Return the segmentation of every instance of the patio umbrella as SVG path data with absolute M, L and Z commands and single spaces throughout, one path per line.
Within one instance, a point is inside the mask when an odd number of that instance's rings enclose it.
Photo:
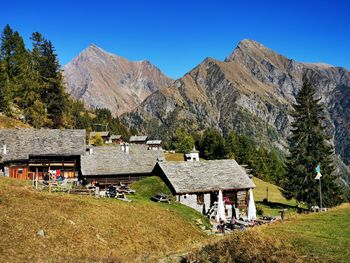
M 256 210 L 253 194 L 252 189 L 250 189 L 249 192 L 249 196 L 248 213 L 248 219 L 249 221 L 256 220 Z
M 232 204 L 231 207 L 232 212 L 231 223 L 234 224 L 235 223 L 237 218 L 235 205 Z
M 219 190 L 218 198 L 217 209 L 217 214 L 216 218 L 218 222 L 220 218 L 225 221 L 226 221 L 225 211 L 225 207 L 223 199 L 223 195 L 221 190 Z

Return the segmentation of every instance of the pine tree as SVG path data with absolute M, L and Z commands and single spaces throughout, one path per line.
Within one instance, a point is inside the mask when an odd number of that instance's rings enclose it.
M 180 128 L 175 131 L 175 134 L 173 138 L 173 147 L 179 152 L 183 153 L 187 153 L 192 150 L 195 144 L 193 137 L 183 128 Z
M 226 149 L 225 141 L 223 137 L 219 131 L 207 129 L 206 131 L 205 129 L 200 145 L 200 155 L 207 159 L 223 159 L 227 158 L 228 152 L 227 147 Z
M 49 117 L 52 121 L 52 127 L 54 128 L 67 126 L 68 104 L 68 96 L 64 90 L 62 73 L 61 72 L 60 67 L 55 50 L 50 40 L 46 40 L 40 33 L 36 32 L 32 34 L 33 47 L 32 56 L 34 69 L 38 71 L 40 75 L 41 91 L 41 99 L 45 106 Z
M 12 116 L 13 112 L 12 111 L 13 107 L 11 106 L 16 106 L 20 102 L 22 98 L 23 88 L 22 84 L 24 80 L 24 73 L 30 64 L 30 58 L 29 53 L 26 49 L 23 39 L 18 32 L 14 32 L 9 25 L 6 25 L 1 35 L 0 58 L 2 62 L 2 68 L 3 70 L 1 78 L 2 78 L 2 102 L 4 103 L 2 107 L 7 115 Z
M 296 98 L 296 102 L 292 116 L 294 120 L 292 124 L 291 136 L 289 142 L 289 150 L 290 154 L 287 160 L 287 171 L 286 176 L 283 182 L 284 196 L 289 199 L 294 198 L 300 202 L 304 202 L 311 206 L 319 204 L 319 181 L 314 179 L 316 175 L 315 170 L 316 166 L 320 163 L 322 176 L 322 188 L 323 202 L 325 206 L 333 206 L 341 202 L 343 197 L 340 188 L 337 184 L 336 178 L 333 174 L 334 169 L 332 162 L 333 149 L 328 140 L 329 140 L 325 133 L 325 127 L 323 123 L 324 118 L 323 113 L 323 107 L 319 99 L 315 99 L 315 91 L 311 84 L 307 81 L 303 86 Z

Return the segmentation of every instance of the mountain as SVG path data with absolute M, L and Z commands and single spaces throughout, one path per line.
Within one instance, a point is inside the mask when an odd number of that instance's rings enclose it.
M 317 95 L 325 105 L 326 115 L 327 132 L 333 139 L 336 151 L 346 163 L 350 165 L 350 71 L 343 68 L 320 63 L 301 63 L 285 57 L 253 40 L 242 40 L 234 51 L 223 62 L 208 57 L 200 64 L 168 87 L 156 91 L 133 111 L 122 116 L 124 122 L 140 131 L 161 137 L 178 127 L 183 126 L 190 130 L 200 131 L 210 127 L 216 128 L 225 133 L 232 129 L 238 133 L 251 135 L 263 142 L 285 150 L 286 141 L 290 128 L 290 115 L 291 106 L 295 101 L 295 97 L 302 85 L 304 79 L 310 78 L 317 91 Z
M 75 98 L 83 101 L 88 108 L 109 108 L 114 116 L 118 116 L 123 113 L 131 111 L 153 92 L 161 88 L 171 85 L 172 80 L 166 76 L 156 67 L 147 61 L 142 61 L 132 62 L 122 57 L 109 53 L 94 45 L 90 45 L 71 61 L 63 67 L 63 73 L 65 82 L 69 93 Z

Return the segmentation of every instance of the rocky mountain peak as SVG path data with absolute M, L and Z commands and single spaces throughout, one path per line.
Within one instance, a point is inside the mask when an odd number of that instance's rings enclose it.
M 91 44 L 76 57 L 64 67 L 64 76 L 68 92 L 75 98 L 83 101 L 88 108 L 109 108 L 115 117 L 126 112 L 130 111 L 138 105 L 149 95 L 160 88 L 169 86 L 173 81 L 166 76 L 156 67 L 146 60 L 134 62 L 120 56 L 110 53 L 95 45 Z

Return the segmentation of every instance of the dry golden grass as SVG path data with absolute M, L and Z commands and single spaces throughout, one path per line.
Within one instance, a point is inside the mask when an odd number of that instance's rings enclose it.
M 219 240 L 212 241 L 200 249 L 198 249 L 188 255 L 185 262 L 218 262 L 226 263 L 264 262 L 278 263 L 291 262 L 300 262 L 300 259 L 296 255 L 293 248 L 285 242 L 283 242 L 277 238 L 267 235 L 256 229 L 251 229 L 241 232 L 237 232 L 231 235 L 227 235 Z
M 62 194 L 50 194 L 33 190 L 27 183 L 6 178 L 0 178 L 0 262 L 153 262 L 169 254 L 187 250 L 206 239 L 205 235 L 177 213 L 155 203 L 136 202 L 126 203 L 118 200 L 104 199 L 96 199 L 92 197 L 71 196 Z M 39 237 L 36 233 L 43 228 L 46 237 Z
M 0 115 L 0 129 L 9 128 L 14 128 L 18 127 L 23 128 L 29 128 L 30 126 L 21 122 L 21 121 L 10 118 L 5 116 L 1 114 Z
M 184 161 L 184 154 L 182 153 L 165 153 L 165 157 L 166 161 Z

